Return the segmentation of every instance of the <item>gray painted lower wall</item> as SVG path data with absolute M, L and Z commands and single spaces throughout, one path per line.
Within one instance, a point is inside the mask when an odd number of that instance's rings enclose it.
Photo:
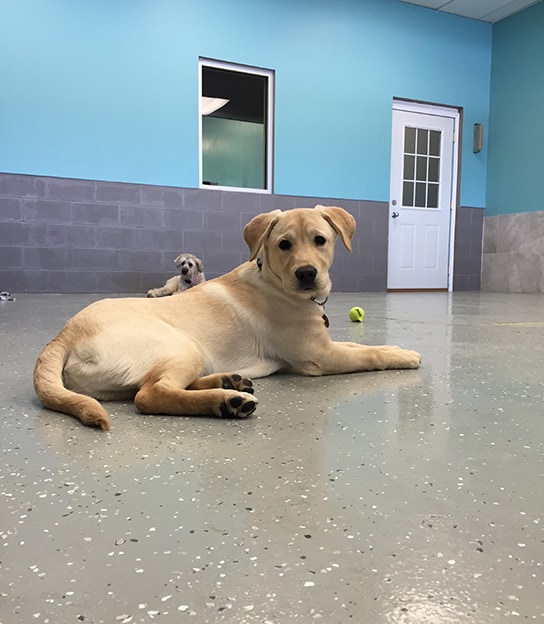
M 458 291 L 480 291 L 482 248 L 482 237 L 484 210 L 480 208 L 460 207 L 457 212 L 455 234 L 453 290 Z
M 484 239 L 482 270 L 482 290 L 496 292 L 525 293 L 544 293 L 544 211 L 538 211 L 486 217 L 484 221 Z
M 336 198 L 286 196 L 155 186 L 8 174 L 0 174 L 0 289 L 16 293 L 137 293 L 160 285 L 176 272 L 173 260 L 180 252 L 190 252 L 202 258 L 207 278 L 213 278 L 230 270 L 248 258 L 248 251 L 242 236 L 243 226 L 256 214 L 278 208 L 311 207 L 318 203 L 343 207 L 357 219 L 357 227 L 351 255 L 338 241 L 335 261 L 331 271 L 334 290 L 341 292 L 385 291 L 387 284 L 387 245 L 389 214 L 387 202 L 345 200 Z M 478 290 L 480 286 L 482 209 L 460 208 L 457 215 L 457 234 L 454 285 L 455 290 Z

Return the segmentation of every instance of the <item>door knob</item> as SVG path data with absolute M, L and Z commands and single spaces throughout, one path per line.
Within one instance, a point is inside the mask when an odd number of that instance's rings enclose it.
M 395 218 L 394 219 L 399 217 L 399 215 L 400 217 L 399 212 L 394 211 L 396 212 L 393 212 L 391 216 L 393 217 L 391 218 Z

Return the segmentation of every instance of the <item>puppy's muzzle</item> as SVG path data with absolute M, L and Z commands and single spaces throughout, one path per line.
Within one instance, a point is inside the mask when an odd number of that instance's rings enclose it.
M 184 275 L 186 275 L 189 271 L 187 267 L 183 267 L 181 270 L 181 274 Z
M 299 288 L 302 290 L 312 290 L 315 286 L 315 282 L 317 275 L 317 270 L 314 266 L 310 265 L 305 265 L 298 268 L 295 272 L 295 276 L 297 280 Z

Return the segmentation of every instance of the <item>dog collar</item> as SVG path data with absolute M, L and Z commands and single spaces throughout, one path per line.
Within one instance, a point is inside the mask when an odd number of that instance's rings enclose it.
M 184 281 L 187 285 L 192 286 L 200 283 L 201 279 L 201 275 L 199 272 L 194 278 L 187 280 L 188 279 L 184 279 Z
M 329 297 L 327 296 L 322 302 L 318 301 L 317 301 L 315 297 L 311 297 L 311 300 L 317 304 L 318 305 L 323 307 L 323 313 L 322 317 L 326 328 L 328 328 L 330 324 L 328 317 L 325 313 L 325 307 L 324 307 L 327 302 Z
M 314 297 L 311 297 L 311 300 L 314 301 L 317 305 L 324 306 L 327 302 L 329 297 L 327 296 L 322 302 L 316 301 L 318 300 Z

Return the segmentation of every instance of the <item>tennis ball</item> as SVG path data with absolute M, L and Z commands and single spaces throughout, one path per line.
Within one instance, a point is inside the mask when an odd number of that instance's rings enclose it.
M 364 310 L 360 307 L 356 306 L 356 307 L 351 308 L 349 312 L 349 317 L 352 322 L 363 322 L 365 314 Z

